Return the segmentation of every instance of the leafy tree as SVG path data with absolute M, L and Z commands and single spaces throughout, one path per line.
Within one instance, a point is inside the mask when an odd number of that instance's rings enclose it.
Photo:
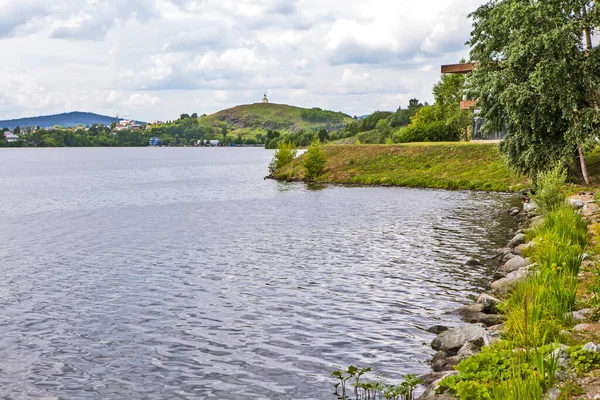
M 297 152 L 297 147 L 294 143 L 285 141 L 279 144 L 272 160 L 269 166 L 269 171 L 271 174 L 280 168 L 288 164 L 296 158 Z
M 329 140 L 330 136 L 327 130 L 323 128 L 320 128 L 317 133 L 319 140 L 323 143 L 328 140 Z
M 600 83 L 600 55 L 597 47 L 593 47 L 591 33 L 600 23 L 600 4 L 587 0 L 553 0 L 535 1 L 513 0 L 490 0 L 470 15 L 474 22 L 470 40 L 472 61 L 477 63 L 474 73 L 469 78 L 470 95 L 478 99 L 482 117 L 486 120 L 488 129 L 507 130 L 508 134 L 500 148 L 514 168 L 533 177 L 559 163 L 568 165 L 574 159 L 573 154 L 578 154 L 581 171 L 585 181 L 590 182 L 582 151 L 588 146 L 592 146 L 600 118 L 598 91 Z
M 323 172 L 325 167 L 326 161 L 326 157 L 322 147 L 321 141 L 316 137 L 312 142 L 304 156 L 304 160 L 303 164 L 305 171 L 305 177 L 310 180 L 313 180 L 319 177 Z
M 465 85 L 466 75 L 462 74 L 443 74 L 439 82 L 434 85 L 433 90 L 435 101 L 435 111 L 437 120 L 445 122 L 446 126 L 451 130 L 455 130 L 464 133 L 466 138 L 467 131 L 472 122 L 472 111 L 460 110 L 460 103 L 465 93 Z
M 13 130 L 13 134 L 18 135 L 21 133 L 20 127 L 18 126 L 16 126 Z
M 382 119 L 380 120 L 379 120 L 376 126 L 376 129 L 379 136 L 379 143 L 386 143 L 387 141 L 390 137 L 392 133 L 392 127 L 388 119 Z

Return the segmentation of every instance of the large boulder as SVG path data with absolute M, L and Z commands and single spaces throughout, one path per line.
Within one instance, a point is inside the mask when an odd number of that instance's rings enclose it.
M 532 201 L 523 204 L 523 211 L 525 211 L 527 213 L 533 213 L 537 211 L 537 207 L 538 208 L 536 203 Z
M 448 393 L 438 393 L 443 392 L 443 388 L 439 385 L 442 380 L 448 376 L 454 375 L 458 374 L 458 371 L 449 371 L 443 375 L 438 379 L 430 384 L 424 393 L 419 399 L 422 400 L 451 400 L 456 398 Z
M 510 273 L 505 277 L 501 279 L 494 281 L 491 285 L 491 293 L 495 296 L 500 298 L 504 298 L 516 287 L 517 283 L 526 278 L 531 274 L 531 268 L 525 267 Z
M 473 324 L 450 329 L 442 333 L 432 340 L 431 346 L 435 350 L 442 351 L 451 356 L 456 355 L 458 352 L 466 343 L 471 342 L 481 345 L 490 343 L 490 339 L 485 328 L 480 325 L 473 325 Z

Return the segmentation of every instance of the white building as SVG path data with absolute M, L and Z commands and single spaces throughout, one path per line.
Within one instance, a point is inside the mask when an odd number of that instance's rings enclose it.
M 19 140 L 19 136 L 15 135 L 10 131 L 5 131 L 4 134 L 5 140 L 9 143 L 11 143 Z

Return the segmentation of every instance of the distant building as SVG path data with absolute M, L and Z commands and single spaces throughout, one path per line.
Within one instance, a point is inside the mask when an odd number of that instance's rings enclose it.
M 208 143 L 211 147 L 220 146 L 221 143 L 220 140 L 210 140 Z
M 162 121 L 156 120 L 152 120 L 147 122 L 147 125 L 162 125 L 163 123 Z
M 269 102 L 268 98 L 267 97 L 265 92 L 263 99 L 262 100 L 263 105 L 264 104 L 268 104 Z
M 158 146 L 162 146 L 162 141 L 161 139 L 156 137 L 152 137 L 149 141 L 149 146 L 153 147 Z
M 9 143 L 15 142 L 19 140 L 19 136 L 18 136 L 14 134 L 10 131 L 5 131 L 4 134 L 5 140 Z

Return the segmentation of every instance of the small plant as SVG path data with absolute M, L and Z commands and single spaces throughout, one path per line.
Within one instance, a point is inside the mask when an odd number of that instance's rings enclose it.
M 305 175 L 307 179 L 313 180 L 319 177 L 323 172 L 325 167 L 326 159 L 325 153 L 323 152 L 322 147 L 320 140 L 317 137 L 311 144 L 308 149 L 304 157 L 304 163 Z
M 546 214 L 565 204 L 566 198 L 563 188 L 567 178 L 567 173 L 565 169 L 559 166 L 548 171 L 539 173 L 536 180 L 536 193 L 533 197 L 541 213 Z
M 410 374 L 404 376 L 404 381 L 399 385 L 385 385 L 381 382 L 361 382 L 360 379 L 366 373 L 371 371 L 371 368 L 359 368 L 352 365 L 345 369 L 334 371 L 331 375 L 339 380 L 334 385 L 336 390 L 334 394 L 341 400 L 348 400 L 349 398 L 346 393 L 346 384 L 349 379 L 354 378 L 354 392 L 355 400 L 380 400 L 383 398 L 390 400 L 414 400 L 414 392 L 416 387 L 423 382 L 414 375 Z
M 295 144 L 291 142 L 286 142 L 284 141 L 278 144 L 277 149 L 274 154 L 274 156 L 269 166 L 269 172 L 272 174 L 279 169 L 284 166 L 288 164 L 297 157 L 297 148 Z
M 570 356 L 572 366 L 574 367 L 577 372 L 581 373 L 588 372 L 591 370 L 600 366 L 600 353 L 593 351 L 588 351 L 583 349 L 582 346 L 575 346 L 567 350 Z

